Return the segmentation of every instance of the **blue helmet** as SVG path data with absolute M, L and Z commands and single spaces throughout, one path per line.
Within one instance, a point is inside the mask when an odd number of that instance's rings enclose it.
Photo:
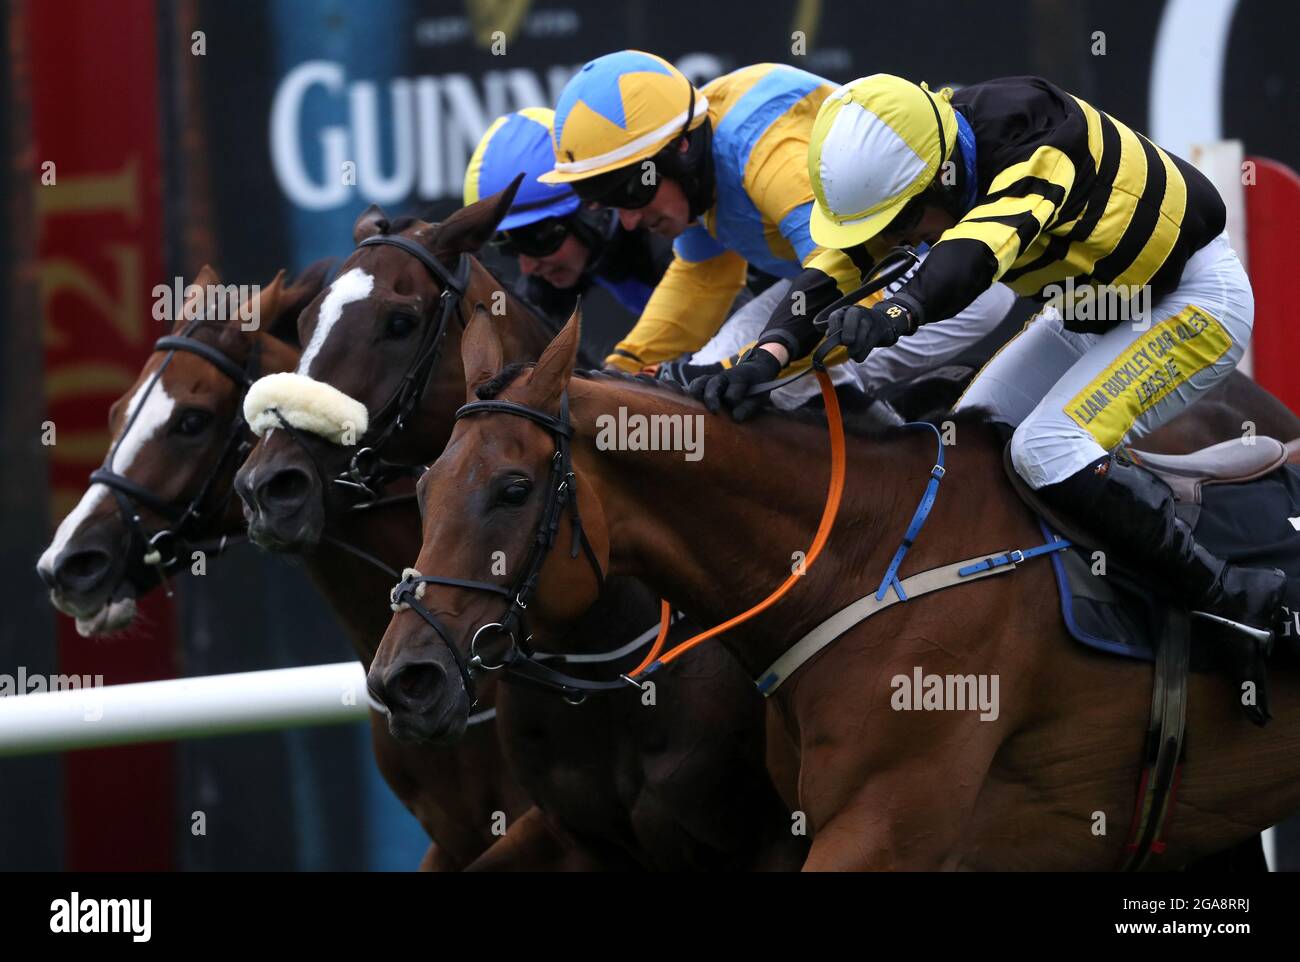
M 552 134 L 554 112 L 546 108 L 531 107 L 503 116 L 492 123 L 481 139 L 469 161 L 464 180 L 464 203 L 468 205 L 505 189 L 521 173 L 525 174 L 511 209 L 497 229 L 508 230 L 553 217 L 565 217 L 580 207 L 580 199 L 568 184 L 543 184 L 536 178 L 551 171 L 554 165 Z

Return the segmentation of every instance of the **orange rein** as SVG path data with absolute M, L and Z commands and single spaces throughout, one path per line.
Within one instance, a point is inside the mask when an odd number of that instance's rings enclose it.
M 831 454 L 831 472 L 826 501 L 820 522 L 801 569 L 793 573 L 768 596 L 747 610 L 710 629 L 704 631 L 685 641 L 660 658 L 667 638 L 671 615 L 669 603 L 662 600 L 660 630 L 653 646 L 645 658 L 627 677 L 631 678 L 659 665 L 665 665 L 699 645 L 759 615 L 782 599 L 814 563 L 829 537 L 840 505 L 846 470 L 845 440 L 839 401 L 826 370 L 816 369 L 814 373 L 818 380 L 827 415 Z

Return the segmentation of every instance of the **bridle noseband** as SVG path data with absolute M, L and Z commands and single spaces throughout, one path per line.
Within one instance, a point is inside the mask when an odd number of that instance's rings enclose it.
M 410 568 L 389 595 L 394 611 L 408 607 L 421 617 L 445 644 L 458 669 L 472 703 L 476 700 L 474 677 L 487 672 L 503 671 L 505 678 L 557 693 L 574 703 L 581 702 L 590 693 L 640 688 L 640 684 L 624 676 L 608 681 L 592 681 L 572 677 L 541 664 L 530 645 L 531 635 L 527 623 L 527 609 L 535 594 L 542 569 L 557 536 L 564 511 L 568 507 L 571 519 L 571 559 L 584 551 L 594 572 L 599 590 L 604 591 L 604 571 L 581 523 L 570 449 L 573 428 L 569 421 L 568 392 L 561 395 L 558 417 L 515 402 L 497 399 L 469 402 L 456 411 L 456 420 L 472 415 L 498 413 L 521 417 L 540 425 L 552 435 L 556 449 L 551 461 L 546 497 L 523 568 L 511 587 L 476 581 L 424 575 Z M 419 601 L 426 583 L 488 592 L 505 598 L 508 606 L 499 620 L 478 626 L 472 637 L 467 658 L 460 653 L 445 625 Z M 508 637 L 509 646 L 495 663 L 488 663 L 478 648 L 480 638 L 493 632 Z
M 220 554 L 233 539 L 227 535 L 210 542 L 195 541 L 188 536 L 187 529 L 222 511 L 233 493 L 233 488 L 212 512 L 201 510 L 223 469 L 232 458 L 242 458 L 252 446 L 241 414 L 234 417 L 217 463 L 196 494 L 185 504 L 163 499 L 142 485 L 112 469 L 113 458 L 145 406 L 145 402 L 178 350 L 201 357 L 229 378 L 240 389 L 235 409 L 240 409 L 244 395 L 256 379 L 260 361 L 260 344 L 254 342 L 245 366 L 241 367 L 223 352 L 195 338 L 193 334 L 203 320 L 194 321 L 179 334 L 161 337 L 154 343 L 154 352 L 167 351 L 168 355 L 148 383 L 118 440 L 110 449 L 102 466 L 89 475 L 90 484 L 103 484 L 114 496 L 121 516 L 140 552 L 139 563 L 155 569 L 164 585 L 166 575 L 180 568 L 181 545 Z M 140 514 L 141 505 L 169 522 L 168 526 L 148 535 Z

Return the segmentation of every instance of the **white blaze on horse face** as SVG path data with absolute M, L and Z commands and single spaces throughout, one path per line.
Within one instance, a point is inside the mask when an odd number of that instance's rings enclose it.
M 118 474 L 127 475 L 130 467 L 143 448 L 168 422 L 175 407 L 175 399 L 169 395 L 161 378 L 145 396 L 144 392 L 151 379 L 146 379 L 129 401 L 123 424 L 130 424 L 130 429 L 117 445 L 110 468 Z M 98 503 L 108 494 L 108 489 L 102 484 L 91 484 L 74 510 L 60 523 L 54 539 L 38 561 L 38 567 L 51 571 L 55 561 L 82 524 L 93 512 Z M 132 419 L 143 399 L 144 406 L 132 423 Z
M 333 282 L 320 307 L 318 323 L 307 348 L 301 356 L 297 369 L 298 374 L 310 376 L 310 367 L 329 337 L 332 330 L 339 320 L 345 306 L 350 303 L 367 298 L 373 289 L 374 281 L 372 276 L 360 268 L 354 268 Z

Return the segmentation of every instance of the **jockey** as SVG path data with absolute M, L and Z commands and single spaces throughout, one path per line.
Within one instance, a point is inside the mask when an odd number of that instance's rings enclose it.
M 554 115 L 550 109 L 533 107 L 499 117 L 485 132 L 469 161 L 464 180 L 464 204 L 470 204 L 505 189 L 522 172 L 525 176 L 511 209 L 501 224 L 493 244 L 506 255 L 517 257 L 522 277 L 518 293 L 551 317 L 566 321 L 580 296 L 594 284 L 607 289 L 627 311 L 639 316 L 672 257 L 669 245 L 644 231 L 622 229 L 614 212 L 584 210 L 572 188 L 539 183 L 536 177 L 552 168 L 551 128 Z
M 878 304 L 838 308 L 828 322 L 855 361 L 954 315 L 996 280 L 1050 304 L 979 373 L 957 408 L 984 408 L 1015 427 L 1010 449 L 1015 469 L 1046 504 L 1109 547 L 1128 568 L 1148 571 L 1176 590 L 1190 607 L 1265 631 L 1277 630 L 1286 583 L 1283 572 L 1235 566 L 1209 554 L 1175 513 L 1170 489 L 1152 475 L 1111 454 L 1124 439 L 1151 432 L 1207 392 L 1236 366 L 1252 334 L 1253 298 L 1248 279 L 1225 234 L 1225 204 L 1202 173 L 1085 102 L 1036 77 L 1001 79 L 937 93 L 892 75 L 876 74 L 839 88 L 822 104 L 811 139 L 807 165 L 818 203 L 810 224 L 814 241 L 868 261 L 892 244 L 929 242 L 931 254 L 903 286 Z M 733 403 L 773 370 L 812 350 L 819 337 L 807 316 L 775 318 L 746 360 L 709 380 L 704 393 L 714 403 Z
M 808 231 L 814 195 L 805 170 L 808 142 L 818 108 L 834 88 L 828 81 L 793 67 L 768 63 L 742 68 L 696 89 L 679 70 L 658 56 L 627 49 L 589 61 L 568 83 L 558 99 L 554 131 L 554 171 L 539 178 L 544 183 L 569 185 L 590 205 L 616 208 L 625 229 L 643 228 L 673 240 L 675 257 L 635 325 L 607 359 L 607 366 L 633 372 L 693 351 L 692 364 L 731 363 L 729 355 L 752 342 L 770 317 L 810 314 L 860 283 L 860 272 L 848 255 L 816 246 Z M 894 352 L 889 380 L 906 379 L 947 362 L 986 334 L 1004 317 L 1015 297 L 1003 289 L 985 299 L 960 323 L 952 321 L 927 333 L 925 351 L 910 345 Z M 732 304 L 745 282 L 747 266 L 784 280 L 736 312 L 720 335 Z M 827 282 L 813 297 L 793 295 L 788 282 L 813 266 Z M 776 403 L 789 408 L 818 393 L 815 384 L 803 381 L 777 392 Z M 831 372 L 836 383 L 862 385 L 860 373 L 845 364 Z

